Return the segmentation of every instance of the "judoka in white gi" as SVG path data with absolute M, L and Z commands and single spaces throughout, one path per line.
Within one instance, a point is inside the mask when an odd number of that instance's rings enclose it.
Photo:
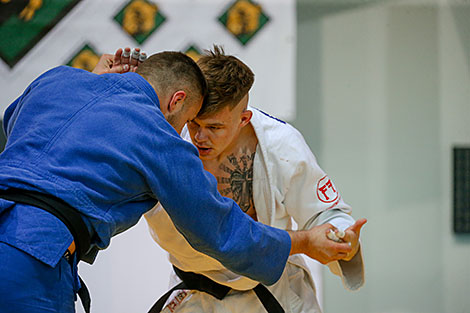
M 198 62 L 206 77 L 209 87 L 209 104 L 206 112 L 201 112 L 195 120 L 189 122 L 182 135 L 187 141 L 191 140 L 198 149 L 205 168 L 218 179 L 218 189 L 225 196 L 233 198 L 246 213 L 256 220 L 268 225 L 288 230 L 292 228 L 292 219 L 298 226 L 298 235 L 307 235 L 312 252 L 308 255 L 324 264 L 328 264 L 333 273 L 340 275 L 346 288 L 356 290 L 364 284 L 364 271 L 359 239 L 360 229 L 367 220 L 363 219 L 356 221 L 350 216 L 351 208 L 343 200 L 336 186 L 318 165 L 314 156 L 299 132 L 290 125 L 259 110 L 248 107 L 248 92 L 253 82 L 253 75 L 247 66 L 234 57 L 224 55 L 222 50 L 215 46 L 213 51 L 202 57 Z M 199 273 L 218 283 L 233 288 L 222 301 L 206 293 L 193 290 L 174 292 L 163 312 L 244 312 L 266 312 L 257 296 L 251 290 L 259 283 L 229 271 L 216 260 L 194 250 L 177 230 L 162 206 L 157 206 L 145 215 L 154 240 L 169 253 L 169 260 L 176 267 L 184 271 Z M 282 306 L 286 312 L 321 312 L 317 300 L 314 282 L 301 254 L 292 254 L 279 281 L 268 288 Z M 352 251 L 348 253 L 338 251 L 336 243 L 327 238 L 328 229 L 345 231 L 344 242 L 350 243 Z M 174 285 L 181 280 L 174 274 L 169 284 Z M 240 90 L 236 86 L 248 86 Z

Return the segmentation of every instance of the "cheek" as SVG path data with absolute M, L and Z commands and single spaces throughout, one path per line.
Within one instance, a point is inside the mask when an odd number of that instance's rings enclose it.
M 223 146 L 228 146 L 231 141 L 231 138 L 230 133 L 225 130 L 221 130 L 216 133 L 213 133 L 211 136 L 211 140 L 219 146 L 225 147 Z

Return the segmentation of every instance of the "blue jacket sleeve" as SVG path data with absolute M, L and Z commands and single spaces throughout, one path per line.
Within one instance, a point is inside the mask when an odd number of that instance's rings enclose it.
M 195 148 L 189 143 L 181 139 L 175 132 L 168 131 L 164 136 L 158 136 L 165 139 L 165 151 L 159 151 L 157 158 L 152 169 L 153 173 L 148 173 L 148 177 L 153 177 L 148 183 L 176 226 L 193 248 L 218 260 L 226 267 L 232 271 L 268 285 L 275 283 L 281 276 L 289 254 L 291 242 L 290 237 L 286 231 L 270 227 L 254 221 L 244 213 L 233 200 L 221 196 L 217 190 L 217 181 L 210 173 L 205 171 Z

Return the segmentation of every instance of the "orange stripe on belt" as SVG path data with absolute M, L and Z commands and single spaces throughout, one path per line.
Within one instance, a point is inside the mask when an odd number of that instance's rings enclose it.
M 73 240 L 70 246 L 69 246 L 67 250 L 69 251 L 70 255 L 71 255 L 75 252 L 76 248 L 75 243 Z

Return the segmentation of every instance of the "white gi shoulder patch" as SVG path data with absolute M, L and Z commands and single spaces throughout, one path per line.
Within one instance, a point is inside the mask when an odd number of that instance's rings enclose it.
M 324 203 L 330 203 L 334 202 L 338 199 L 339 195 L 337 190 L 330 178 L 326 175 L 325 175 L 318 181 L 316 190 L 317 196 L 320 201 Z

